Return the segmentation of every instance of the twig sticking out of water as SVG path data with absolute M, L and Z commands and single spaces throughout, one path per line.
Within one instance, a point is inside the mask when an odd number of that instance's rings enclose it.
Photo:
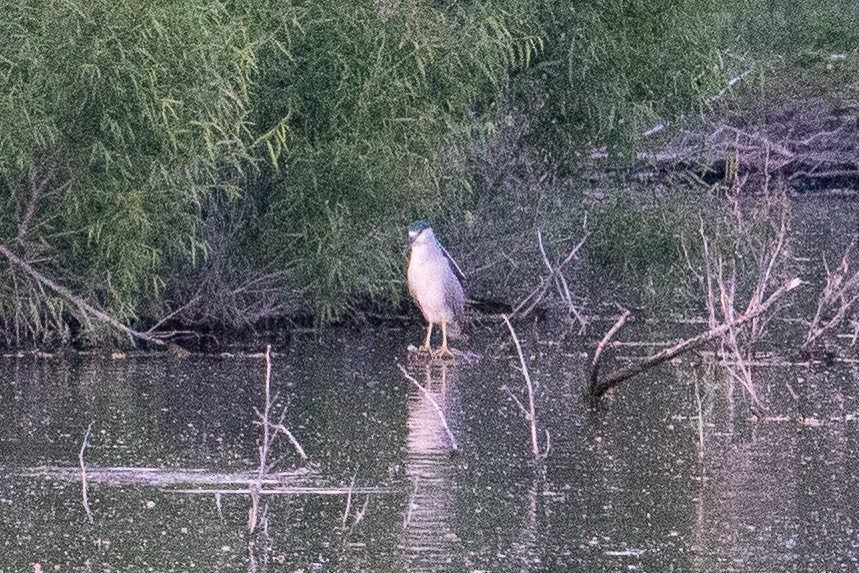
M 842 321 L 850 308 L 859 300 L 859 270 L 853 269 L 854 274 L 850 275 L 851 262 L 850 258 L 856 242 L 855 238 L 845 251 L 838 267 L 834 271 L 830 269 L 825 259 L 823 260 L 826 273 L 826 284 L 820 295 L 816 312 L 807 332 L 803 345 L 803 349 L 808 349 L 819 337 Z M 853 343 L 857 340 L 854 334 Z
M 540 452 L 537 435 L 537 423 L 535 407 L 534 391 L 533 386 L 519 340 L 511 323 L 506 315 L 501 315 L 510 332 L 517 351 L 528 392 L 528 409 L 526 416 L 530 424 L 530 431 L 532 446 L 532 451 L 535 457 L 539 457 Z
M 764 173 L 765 177 L 763 193 L 765 197 L 763 210 L 752 215 L 767 222 L 772 234 L 767 237 L 755 254 L 757 260 L 758 274 L 756 285 L 745 312 L 749 311 L 761 302 L 773 276 L 783 274 L 783 269 L 788 268 L 790 253 L 788 233 L 790 208 L 783 186 L 779 186 L 778 190 L 775 194 L 770 193 L 769 149 L 767 149 Z M 766 324 L 768 320 L 765 315 L 752 320 L 749 338 L 753 342 L 760 340 L 764 334 Z
M 88 446 L 88 441 L 93 423 L 91 422 L 84 434 L 81 448 L 79 454 L 79 463 L 81 472 L 82 492 L 82 502 L 86 512 L 89 523 L 93 523 L 94 519 L 88 501 L 88 485 L 86 468 L 84 460 L 84 456 L 85 450 Z
M 723 349 L 727 348 L 734 357 L 733 365 L 725 365 L 729 375 L 739 382 L 757 406 L 762 407 L 763 405 L 758 396 L 753 382 L 745 351 L 751 347 L 751 340 L 741 347 L 740 332 L 733 324 L 736 320 L 735 302 L 736 298 L 736 267 L 732 268 L 731 277 L 726 281 L 723 277 L 723 264 L 720 257 L 718 263 L 718 272 L 716 280 L 719 291 L 720 309 L 728 328 L 721 339 Z M 755 321 L 752 320 L 753 331 Z
M 349 489 L 347 494 L 346 505 L 342 518 L 342 526 L 344 530 L 351 510 L 352 493 L 354 488 L 356 476 L 353 474 L 350 484 Z
M 263 482 L 274 464 L 270 464 L 268 460 L 271 447 L 280 432 L 286 435 L 289 439 L 302 459 L 307 460 L 308 458 L 304 450 L 296 439 L 284 424 L 287 409 L 283 408 L 278 423 L 271 423 L 271 412 L 275 399 L 271 393 L 271 374 L 272 370 L 271 351 L 271 345 L 267 345 L 265 356 L 265 370 L 264 389 L 265 403 L 263 411 L 255 410 L 261 421 L 262 435 L 259 447 L 259 454 L 260 460 L 256 482 L 249 487 L 252 494 L 252 506 L 249 516 L 249 528 L 252 533 L 256 528 L 259 515 L 259 494 L 262 493 Z
M 397 365 L 403 375 L 419 389 L 433 406 L 437 413 L 450 441 L 452 449 L 456 452 L 458 449 L 458 445 L 449 427 L 445 416 L 438 402 L 432 397 L 431 393 L 412 376 L 407 371 L 399 362 Z
M 265 401 L 264 410 L 262 416 L 262 429 L 263 433 L 261 443 L 259 447 L 260 461 L 258 475 L 260 480 L 265 476 L 268 470 L 268 456 L 271 444 L 273 439 L 270 434 L 271 425 L 269 421 L 272 404 L 270 383 L 271 377 L 271 358 L 270 356 L 271 346 L 267 344 L 265 356 L 265 367 L 264 390 Z
M 266 371 L 264 384 L 265 404 L 263 411 L 255 410 L 260 420 L 263 430 L 262 440 L 260 444 L 260 457 L 259 478 L 262 479 L 271 469 L 273 464 L 267 463 L 271 447 L 278 435 L 282 433 L 287 437 L 299 456 L 305 461 L 309 459 L 304 449 L 284 423 L 287 411 L 284 406 L 276 423 L 271 421 L 271 411 L 276 397 L 272 397 L 270 384 L 272 366 L 271 357 L 271 346 L 267 345 L 265 357 L 266 361 Z
M 604 350 L 607 345 L 613 337 L 625 323 L 631 311 L 624 309 L 622 313 L 614 324 L 604 336 L 599 343 L 594 354 L 592 361 L 592 370 L 590 380 L 591 387 L 597 383 L 597 379 L 599 366 L 599 361 Z
M 575 306 L 566 280 L 563 274 L 563 267 L 567 264 L 576 256 L 588 237 L 587 233 L 573 248 L 563 261 L 555 265 L 550 262 L 543 244 L 542 234 L 538 231 L 537 236 L 542 258 L 549 271 L 549 275 L 540 278 L 540 283 L 531 293 L 518 303 L 510 314 L 511 316 L 519 313 L 523 316 L 527 316 L 542 300 L 554 283 L 560 297 L 565 303 L 569 312 L 580 322 L 580 332 L 584 330 L 587 323 L 586 319 L 579 313 Z
M 682 353 L 724 336 L 727 332 L 764 313 L 778 300 L 785 294 L 802 284 L 799 278 L 794 278 L 775 291 L 763 302 L 755 308 L 731 322 L 725 323 L 689 339 L 684 340 L 677 344 L 645 359 L 637 364 L 619 370 L 600 382 L 592 383 L 590 389 L 590 395 L 595 398 L 601 397 L 607 391 L 620 383 L 673 358 Z

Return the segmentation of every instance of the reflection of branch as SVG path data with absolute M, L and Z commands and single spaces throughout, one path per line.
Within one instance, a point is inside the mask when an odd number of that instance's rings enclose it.
M 408 503 L 408 509 L 404 520 L 403 527 L 404 529 L 408 528 L 413 512 L 413 511 L 416 506 L 415 501 L 414 501 L 417 495 L 419 481 L 419 477 L 415 475 L 414 487 L 410 496 Z
M 35 269 L 28 263 L 11 252 L 4 244 L 0 244 L 0 251 L 13 265 L 18 267 L 40 283 L 62 296 L 72 303 L 85 315 L 90 315 L 103 322 L 107 323 L 126 334 L 131 339 L 139 339 L 162 346 L 166 345 L 165 341 L 154 335 L 137 331 L 126 326 L 114 318 L 99 310 L 88 303 L 81 297 L 75 294 L 67 288 L 58 284 Z
M 677 344 L 643 360 L 639 363 L 616 372 L 601 382 L 592 381 L 590 388 L 590 396 L 597 398 L 616 385 L 674 357 L 684 352 L 721 337 L 731 330 L 767 311 L 778 299 L 801 284 L 800 279 L 794 278 L 775 291 L 769 298 L 754 309 L 732 321 L 728 322 L 692 338 L 684 340 Z
M 345 529 L 349 514 L 350 515 L 352 494 L 355 483 L 356 476 L 353 474 L 347 495 L 346 504 L 343 514 L 342 519 L 342 527 Z

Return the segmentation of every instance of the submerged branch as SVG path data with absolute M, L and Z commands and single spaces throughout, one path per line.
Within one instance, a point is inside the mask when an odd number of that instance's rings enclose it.
M 750 320 L 759 316 L 765 312 L 779 299 L 785 294 L 803 283 L 799 278 L 794 278 L 775 291 L 763 302 L 752 310 L 732 321 L 728 322 L 692 338 L 684 340 L 675 345 L 645 359 L 641 362 L 621 370 L 612 374 L 600 382 L 592 378 L 589 391 L 590 396 L 597 398 L 601 397 L 605 392 L 624 381 L 637 375 L 657 365 L 670 360 L 680 354 L 723 336 L 731 330 Z

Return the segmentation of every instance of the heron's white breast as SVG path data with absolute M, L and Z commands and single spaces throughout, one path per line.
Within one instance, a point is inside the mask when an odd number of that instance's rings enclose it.
M 423 244 L 413 245 L 407 273 L 408 284 L 410 289 L 417 301 L 427 321 L 438 323 L 443 321 L 450 322 L 454 321 L 453 310 L 446 307 L 445 284 L 451 279 L 455 280 L 446 258 L 438 248 Z

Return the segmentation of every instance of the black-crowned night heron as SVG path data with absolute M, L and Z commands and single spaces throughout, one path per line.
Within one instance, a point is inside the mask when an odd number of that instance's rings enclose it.
M 425 221 L 416 221 L 408 227 L 411 251 L 407 274 L 409 291 L 419 306 L 428 324 L 427 335 L 421 350 L 428 351 L 437 356 L 452 356 L 453 354 L 447 343 L 448 327 L 451 327 L 451 335 L 456 337 L 459 327 L 458 321 L 464 316 L 465 296 L 463 288 L 452 267 L 452 261 L 436 238 L 432 229 Z M 442 345 L 437 351 L 432 352 L 430 342 L 434 324 L 440 324 L 442 332 Z

